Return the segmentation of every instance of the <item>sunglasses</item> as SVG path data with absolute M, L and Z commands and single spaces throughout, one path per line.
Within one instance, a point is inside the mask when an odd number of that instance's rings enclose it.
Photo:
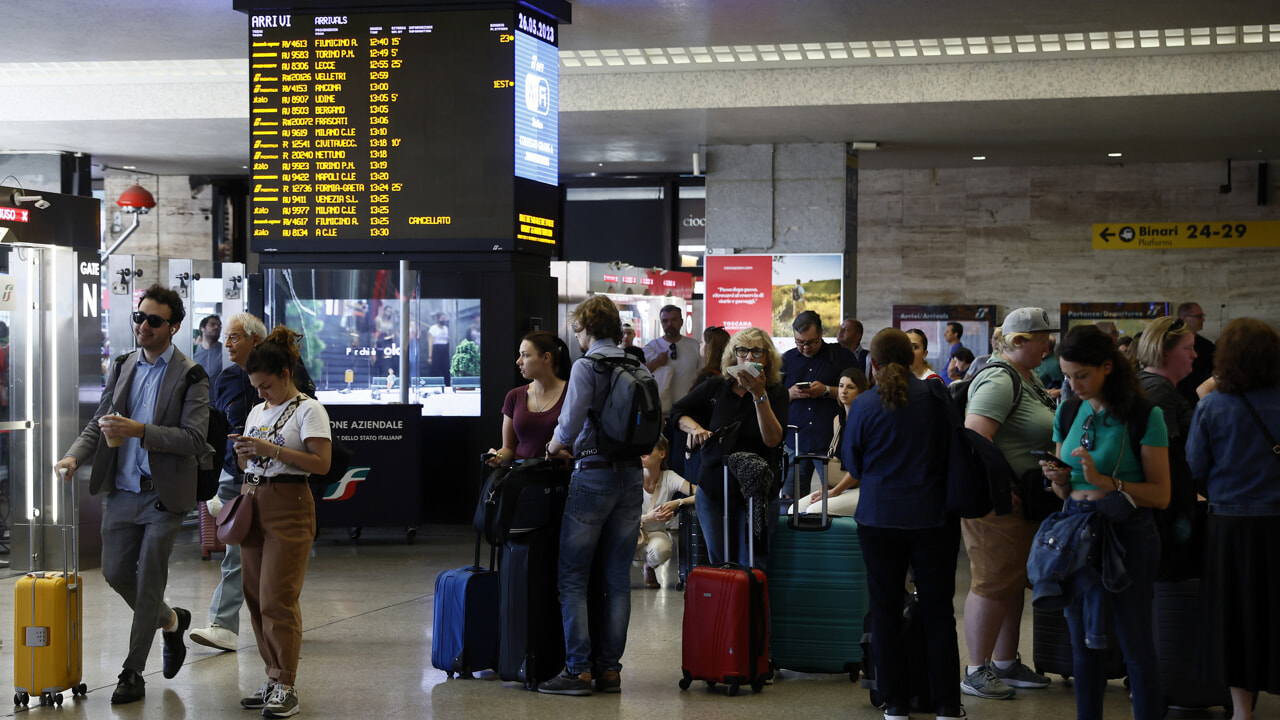
M 140 325 L 145 322 L 152 328 L 158 328 L 163 324 L 172 322 L 168 319 L 154 314 L 147 314 L 141 311 L 134 311 L 131 315 L 131 319 L 135 325 Z
M 1171 323 L 1168 329 L 1166 330 L 1165 335 L 1176 332 L 1183 329 L 1187 323 L 1181 318 L 1179 318 L 1172 323 Z
M 767 353 L 766 349 L 762 348 L 756 348 L 736 347 L 734 350 L 734 354 L 739 358 L 745 358 L 749 356 L 756 359 L 760 359 L 765 357 Z
M 1085 420 L 1082 426 L 1082 432 L 1080 444 L 1086 451 L 1093 451 L 1095 446 L 1095 437 L 1093 428 L 1094 414 L 1090 414 Z
M 672 360 L 678 359 L 678 355 L 677 348 L 675 344 L 670 344 L 669 349 L 669 355 Z

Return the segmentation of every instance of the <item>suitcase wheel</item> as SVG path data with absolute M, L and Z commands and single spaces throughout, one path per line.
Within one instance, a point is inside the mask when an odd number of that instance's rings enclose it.
M 455 674 L 451 671 L 446 671 L 447 678 L 449 679 L 453 679 Z
M 678 581 L 676 585 L 676 589 L 679 591 L 683 591 L 685 587 L 685 583 L 682 581 Z
M 28 706 L 30 697 L 28 693 L 24 692 L 19 692 L 14 695 L 14 702 L 15 706 Z
M 764 687 L 765 683 L 764 679 L 760 679 L 750 685 L 754 693 L 761 693 Z
M 730 684 L 728 688 L 727 693 L 730 697 L 737 696 L 739 692 L 740 686 L 740 682 L 735 681 Z
M 82 697 L 87 695 L 87 684 L 81 683 L 72 689 L 73 696 L 77 695 Z
M 63 702 L 64 697 L 62 693 L 51 694 L 51 700 L 57 704 L 55 705 L 61 706 Z
M 691 679 L 687 676 L 679 681 L 679 686 L 682 691 L 688 690 L 691 684 Z

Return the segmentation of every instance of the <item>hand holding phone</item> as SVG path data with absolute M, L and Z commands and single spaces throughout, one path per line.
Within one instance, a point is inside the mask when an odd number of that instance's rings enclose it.
M 1050 463 L 1053 466 L 1057 468 L 1068 468 L 1070 466 L 1054 455 L 1046 451 L 1033 450 L 1029 453 L 1038 460 Z
M 794 385 L 801 390 L 808 390 L 811 386 L 811 382 L 799 382 Z

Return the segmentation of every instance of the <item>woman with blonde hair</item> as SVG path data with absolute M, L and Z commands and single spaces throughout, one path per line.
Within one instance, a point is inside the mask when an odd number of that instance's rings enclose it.
M 265 402 L 256 405 L 247 415 L 243 434 L 234 437 L 237 460 L 245 475 L 242 493 L 252 508 L 252 525 L 241 547 L 243 591 L 261 657 L 265 661 L 267 678 L 255 693 L 241 700 L 243 708 L 262 709 L 266 718 L 290 717 L 300 710 L 295 684 L 302 638 L 302 621 L 299 600 L 316 528 L 314 499 L 307 482 L 310 475 L 328 473 L 331 461 L 331 439 L 329 418 L 323 405 L 297 390 L 292 373 L 300 361 L 297 347 L 300 336 L 285 326 L 276 326 L 264 341 L 252 350 L 245 366 L 250 382 Z
M 992 699 L 1011 699 L 1018 688 L 1046 689 L 1051 682 L 1021 662 L 1018 651 L 1027 577 L 1027 561 L 1039 522 L 1026 516 L 1019 488 L 1014 489 L 1014 513 L 961 520 L 962 535 L 971 564 L 972 583 L 965 601 L 964 624 L 969 661 L 960 687 L 965 694 Z M 993 334 L 993 356 L 968 385 L 965 425 L 997 445 L 1017 477 L 1032 474 L 1031 492 L 1042 493 L 1043 481 L 1037 461 L 1030 452 L 1053 450 L 1054 403 L 1035 371 L 1048 351 L 1051 333 L 1056 331 L 1043 308 L 1031 307 L 1012 310 Z
M 959 539 L 958 523 L 946 513 L 947 461 L 950 431 L 943 385 L 919 379 L 910 370 L 914 357 L 909 337 L 901 331 L 890 327 L 877 333 L 869 349 L 875 386 L 858 396 L 850 407 L 842 453 L 846 469 L 861 481 L 859 501 L 855 516 L 867 572 L 876 678 L 886 720 L 907 719 L 911 695 L 910 673 L 921 671 L 910 664 L 903 641 L 903 584 L 910 568 L 919 596 L 919 617 L 926 640 L 928 685 L 938 720 L 964 717 L 958 684 L 959 658 L 953 606 Z
M 712 565 L 728 561 L 749 565 L 747 503 L 738 490 L 729 493 L 730 547 L 724 547 L 724 517 L 725 509 L 724 462 L 731 453 L 750 452 L 760 456 L 773 468 L 780 468 L 788 405 L 787 394 L 781 383 L 781 360 L 769 335 L 757 328 L 749 327 L 734 335 L 726 347 L 722 359 L 723 375 L 706 380 L 673 405 L 670 416 L 688 436 L 690 447 L 703 447 L 697 482 L 699 490 L 696 508 Z M 761 564 L 766 551 L 756 553 L 757 564 Z

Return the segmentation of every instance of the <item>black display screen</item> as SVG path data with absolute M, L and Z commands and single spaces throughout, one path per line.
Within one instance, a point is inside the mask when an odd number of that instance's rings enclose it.
M 315 15 L 250 15 L 252 249 L 257 252 L 349 252 L 513 249 L 521 223 L 555 228 L 550 238 L 538 237 L 538 243 L 551 245 L 559 234 L 555 189 L 515 177 L 513 142 L 517 13 L 507 10 L 377 14 Z

